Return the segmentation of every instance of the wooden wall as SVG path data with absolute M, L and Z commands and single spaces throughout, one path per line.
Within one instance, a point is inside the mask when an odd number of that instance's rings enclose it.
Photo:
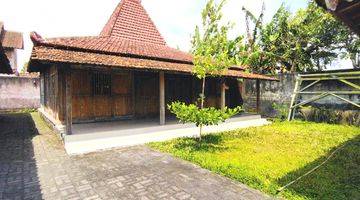
M 59 117 L 59 105 L 58 107 L 59 102 L 57 98 L 58 88 L 59 88 L 58 75 L 58 71 L 56 67 L 55 66 L 51 66 L 51 67 L 46 69 L 43 73 L 42 77 L 44 84 L 44 90 L 42 106 L 46 112 L 50 115 L 56 120 L 60 120 Z
M 134 72 L 134 76 L 135 100 L 134 104 L 135 108 L 135 116 L 138 118 L 155 117 L 159 117 L 159 74 L 154 72 Z
M 159 118 L 159 72 L 153 72 L 127 71 L 105 69 L 101 71 L 93 69 L 77 69 L 71 69 L 72 103 L 72 117 L 74 123 L 80 122 L 103 121 L 118 119 L 141 118 Z M 49 67 L 42 73 L 44 97 L 43 106 L 47 112 L 57 120 L 63 123 L 65 122 L 66 97 L 65 94 L 65 78 L 70 66 L 62 65 Z M 173 74 L 165 74 L 165 103 L 168 104 L 174 101 L 178 101 L 195 104 L 201 89 L 201 81 L 191 75 Z M 208 78 L 206 84 L 206 94 L 207 100 L 204 105 L 220 108 L 220 80 L 215 78 Z M 95 95 L 92 79 L 95 72 L 100 72 L 103 74 L 108 74 L 111 79 L 111 91 L 109 94 Z M 241 97 L 236 79 L 226 80 L 229 87 L 227 91 L 227 105 L 233 107 L 241 104 Z M 166 108 L 166 114 L 171 116 L 171 114 Z
M 72 107 L 73 121 L 76 122 L 85 121 L 104 120 L 116 118 L 127 118 L 134 115 L 133 108 L 133 85 L 132 87 L 133 79 L 133 73 L 129 72 L 123 72 L 101 71 L 101 73 L 107 73 L 111 75 L 111 93 L 107 95 L 95 95 L 92 88 L 92 76 L 94 71 L 88 70 L 73 70 L 71 74 L 72 84 Z

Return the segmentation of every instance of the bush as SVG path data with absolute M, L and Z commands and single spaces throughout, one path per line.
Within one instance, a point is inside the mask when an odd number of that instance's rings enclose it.
M 197 127 L 198 126 L 203 125 L 207 126 L 208 125 L 217 125 L 221 122 L 223 122 L 227 119 L 237 114 L 242 111 L 242 107 L 239 107 L 232 109 L 227 108 L 223 109 L 217 109 L 212 107 L 200 109 L 199 107 L 194 104 L 186 105 L 185 103 L 179 102 L 174 102 L 169 105 L 168 104 L 168 109 L 183 123 L 195 123 Z
M 281 104 L 273 103 L 272 106 L 275 111 L 276 111 L 276 115 L 275 117 L 281 120 L 283 120 L 287 119 L 288 116 L 289 106 L 285 104 Z
M 305 107 L 300 107 L 300 117 L 305 120 L 307 121 L 322 122 L 333 124 L 338 124 L 351 125 L 360 126 L 360 111 L 350 110 L 345 111 L 328 109 L 324 107 L 317 108 L 315 107 L 307 106 Z

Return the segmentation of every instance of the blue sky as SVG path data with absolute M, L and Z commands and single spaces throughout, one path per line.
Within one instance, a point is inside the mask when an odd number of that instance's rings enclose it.
M 29 38 L 29 32 L 35 31 L 45 37 L 84 36 L 98 35 L 107 20 L 120 0 L 9 0 L 1 2 L 0 9 L 0 21 L 4 21 L 6 30 L 14 30 L 24 32 L 25 50 L 19 50 L 19 68 L 28 60 L 31 52 L 32 44 Z M 200 13 L 207 0 L 142 0 L 143 5 L 151 17 L 170 46 L 179 48 L 186 51 L 190 48 L 190 41 L 195 25 L 199 24 L 201 19 Z M 224 19 L 236 23 L 233 34 L 244 33 L 245 29 L 244 22 L 244 15 L 241 10 L 242 5 L 258 15 L 261 9 L 262 0 L 228 0 L 224 8 Z M 293 12 L 306 6 L 308 0 L 264 0 L 266 7 L 265 21 L 270 21 L 272 16 L 283 2 Z

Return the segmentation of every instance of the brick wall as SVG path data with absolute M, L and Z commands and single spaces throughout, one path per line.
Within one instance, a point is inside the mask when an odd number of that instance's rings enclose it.
M 294 88 L 296 79 L 296 75 L 292 74 L 280 74 L 276 76 L 280 80 L 279 82 L 269 81 L 261 81 L 260 92 L 261 90 L 261 114 L 267 116 L 273 116 L 275 112 L 272 107 L 273 103 L 289 105 Z M 242 94 L 244 101 L 244 109 L 250 111 L 254 111 L 256 107 L 256 81 L 252 80 L 245 80 L 243 83 L 244 88 Z M 352 110 L 356 109 L 355 107 L 345 102 L 334 97 L 329 96 L 319 100 L 310 104 L 312 106 L 321 107 L 325 107 L 333 109 Z M 320 82 L 305 91 L 350 91 L 354 89 L 347 85 L 336 80 L 332 80 L 330 81 L 326 81 Z M 360 103 L 360 95 L 338 95 L 344 98 L 349 99 L 355 102 Z M 304 101 L 314 96 L 312 95 L 301 95 L 298 99 L 301 101 Z M 360 84 L 360 80 L 350 80 L 354 83 Z M 302 87 L 304 87 L 311 82 L 303 82 Z
M 10 110 L 30 108 L 38 108 L 40 105 L 40 81 L 38 77 L 22 77 L 16 76 L 0 75 L 0 110 Z

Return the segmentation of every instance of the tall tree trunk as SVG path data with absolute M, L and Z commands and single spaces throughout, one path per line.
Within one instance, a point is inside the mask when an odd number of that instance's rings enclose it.
M 350 56 L 350 58 L 352 62 L 353 68 L 356 69 L 360 68 L 360 54 L 358 53 L 351 53 Z
M 296 69 L 296 67 L 293 63 L 291 66 L 291 70 L 290 71 L 291 73 L 295 73 Z
M 317 65 L 318 71 L 322 71 L 322 68 L 320 64 L 320 59 L 318 57 L 317 61 Z
M 204 108 L 205 94 L 205 84 L 206 78 L 204 77 L 202 81 L 202 88 L 200 105 L 200 109 L 203 109 Z M 199 140 L 201 141 L 202 134 L 203 130 L 203 126 L 201 123 L 199 127 L 200 128 L 199 135 Z

